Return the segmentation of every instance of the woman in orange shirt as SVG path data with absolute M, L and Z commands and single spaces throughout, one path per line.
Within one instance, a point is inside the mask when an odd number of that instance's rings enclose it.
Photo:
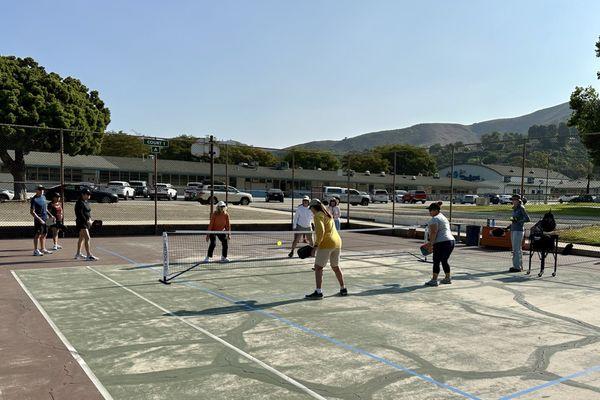
M 210 242 L 207 256 L 203 262 L 207 263 L 211 261 L 216 244 L 216 237 L 220 240 L 222 247 L 222 256 L 220 262 L 225 263 L 230 262 L 227 257 L 228 249 L 228 242 L 230 238 L 230 233 L 231 231 L 229 215 L 226 209 L 226 203 L 223 201 L 219 201 L 216 206 L 216 211 L 211 215 L 210 222 L 208 229 L 211 233 L 206 235 L 206 241 Z M 227 233 L 212 233 L 217 231 L 222 231 Z

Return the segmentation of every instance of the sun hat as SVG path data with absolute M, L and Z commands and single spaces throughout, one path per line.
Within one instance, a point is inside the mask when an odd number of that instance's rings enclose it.
M 308 195 L 304 195 L 306 196 L 303 196 L 302 201 L 309 201 L 311 200 L 309 196 Z
M 309 207 L 317 206 L 322 204 L 322 202 L 318 199 L 314 198 L 316 199 L 312 199 L 309 204 Z

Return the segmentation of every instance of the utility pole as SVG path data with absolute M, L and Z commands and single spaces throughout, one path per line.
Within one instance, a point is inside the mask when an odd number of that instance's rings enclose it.
M 210 198 L 210 216 L 212 216 L 214 208 L 214 139 L 213 135 L 210 135 L 209 140 L 210 162 L 210 179 L 211 183 Z
M 291 221 L 293 227 L 294 211 L 294 197 L 295 177 L 295 153 L 293 149 L 292 152 L 292 166 L 291 164 L 292 169 L 291 192 Z
M 154 223 L 155 235 L 159 234 L 158 233 L 158 198 L 157 175 L 157 167 L 158 153 L 156 153 L 153 157 L 153 163 L 154 177 L 153 181 L 154 185 Z
M 449 216 L 449 221 L 451 224 L 452 220 L 453 197 L 454 183 L 454 177 L 455 155 L 455 148 L 454 144 L 451 144 L 451 168 L 450 173 L 451 171 L 450 182 L 450 195 Z
M 525 194 L 525 188 L 524 190 L 525 182 L 525 177 L 524 179 L 525 173 L 525 163 L 526 153 L 527 139 L 524 139 L 522 149 L 522 166 L 521 177 L 520 194 L 523 198 Z
M 397 162 L 397 154 L 398 153 L 394 152 L 393 169 L 393 178 L 392 199 L 392 226 L 395 226 L 395 208 L 396 196 L 395 194 L 396 186 Z

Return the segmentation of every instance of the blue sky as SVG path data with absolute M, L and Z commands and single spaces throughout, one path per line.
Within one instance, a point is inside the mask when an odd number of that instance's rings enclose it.
M 466 124 L 494 118 L 516 116 L 567 101 L 575 85 L 600 87 L 595 77 L 600 67 L 600 59 L 595 58 L 594 45 L 600 34 L 600 2 L 596 1 L 332 1 L 243 0 L 235 1 L 124 1 L 105 0 L 101 2 L 45 1 L 5 2 L 0 30 L 0 54 L 33 57 L 50 71 L 78 77 L 90 88 L 97 89 L 113 113 L 110 129 L 169 137 L 184 133 L 200 136 L 211 132 L 221 139 L 233 139 L 254 145 L 281 147 L 312 140 L 337 139 L 378 130 L 400 128 L 423 122 L 453 122 Z

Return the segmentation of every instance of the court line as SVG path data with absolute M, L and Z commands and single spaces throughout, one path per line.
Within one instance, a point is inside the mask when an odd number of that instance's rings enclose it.
M 268 371 L 274 374 L 316 399 L 322 400 L 326 400 L 326 398 L 313 391 L 299 382 L 281 372 L 224 340 L 208 331 L 192 323 L 181 317 L 176 315 L 171 311 L 167 309 L 129 288 L 128 288 L 104 274 L 87 265 L 86 268 L 92 271 L 111 282 L 117 286 L 125 290 L 169 315 L 176 318 L 182 322 L 239 354 L 245 358 L 257 364 Z
M 14 278 L 31 300 L 65 346 L 69 352 L 77 362 L 100 393 L 106 400 L 113 400 L 113 398 L 104 386 L 99 380 L 94 373 L 67 338 L 63 335 L 56 324 L 52 320 L 40 303 L 35 298 L 33 295 L 20 279 L 14 270 L 10 270 Z
M 273 313 L 259 309 L 241 301 L 191 282 L 172 282 L 176 284 L 194 287 L 208 294 L 222 299 L 245 308 L 249 311 L 258 313 L 279 321 L 289 326 L 329 342 L 337 346 L 358 354 L 362 355 L 418 378 L 439 387 L 450 391 L 472 400 L 481 400 L 480 398 L 451 385 L 436 380 L 426 375 L 421 374 L 409 368 L 355 346 L 341 341 L 332 337 L 309 328 Z M 130 258 L 100 247 L 97 248 L 129 262 L 135 265 L 142 265 Z
M 556 385 L 574 378 L 586 375 L 596 372 L 600 372 L 600 365 L 592 367 L 569 375 L 535 386 L 531 387 L 509 395 L 501 397 L 499 400 L 507 400 L 514 399 L 521 396 L 552 386 Z

